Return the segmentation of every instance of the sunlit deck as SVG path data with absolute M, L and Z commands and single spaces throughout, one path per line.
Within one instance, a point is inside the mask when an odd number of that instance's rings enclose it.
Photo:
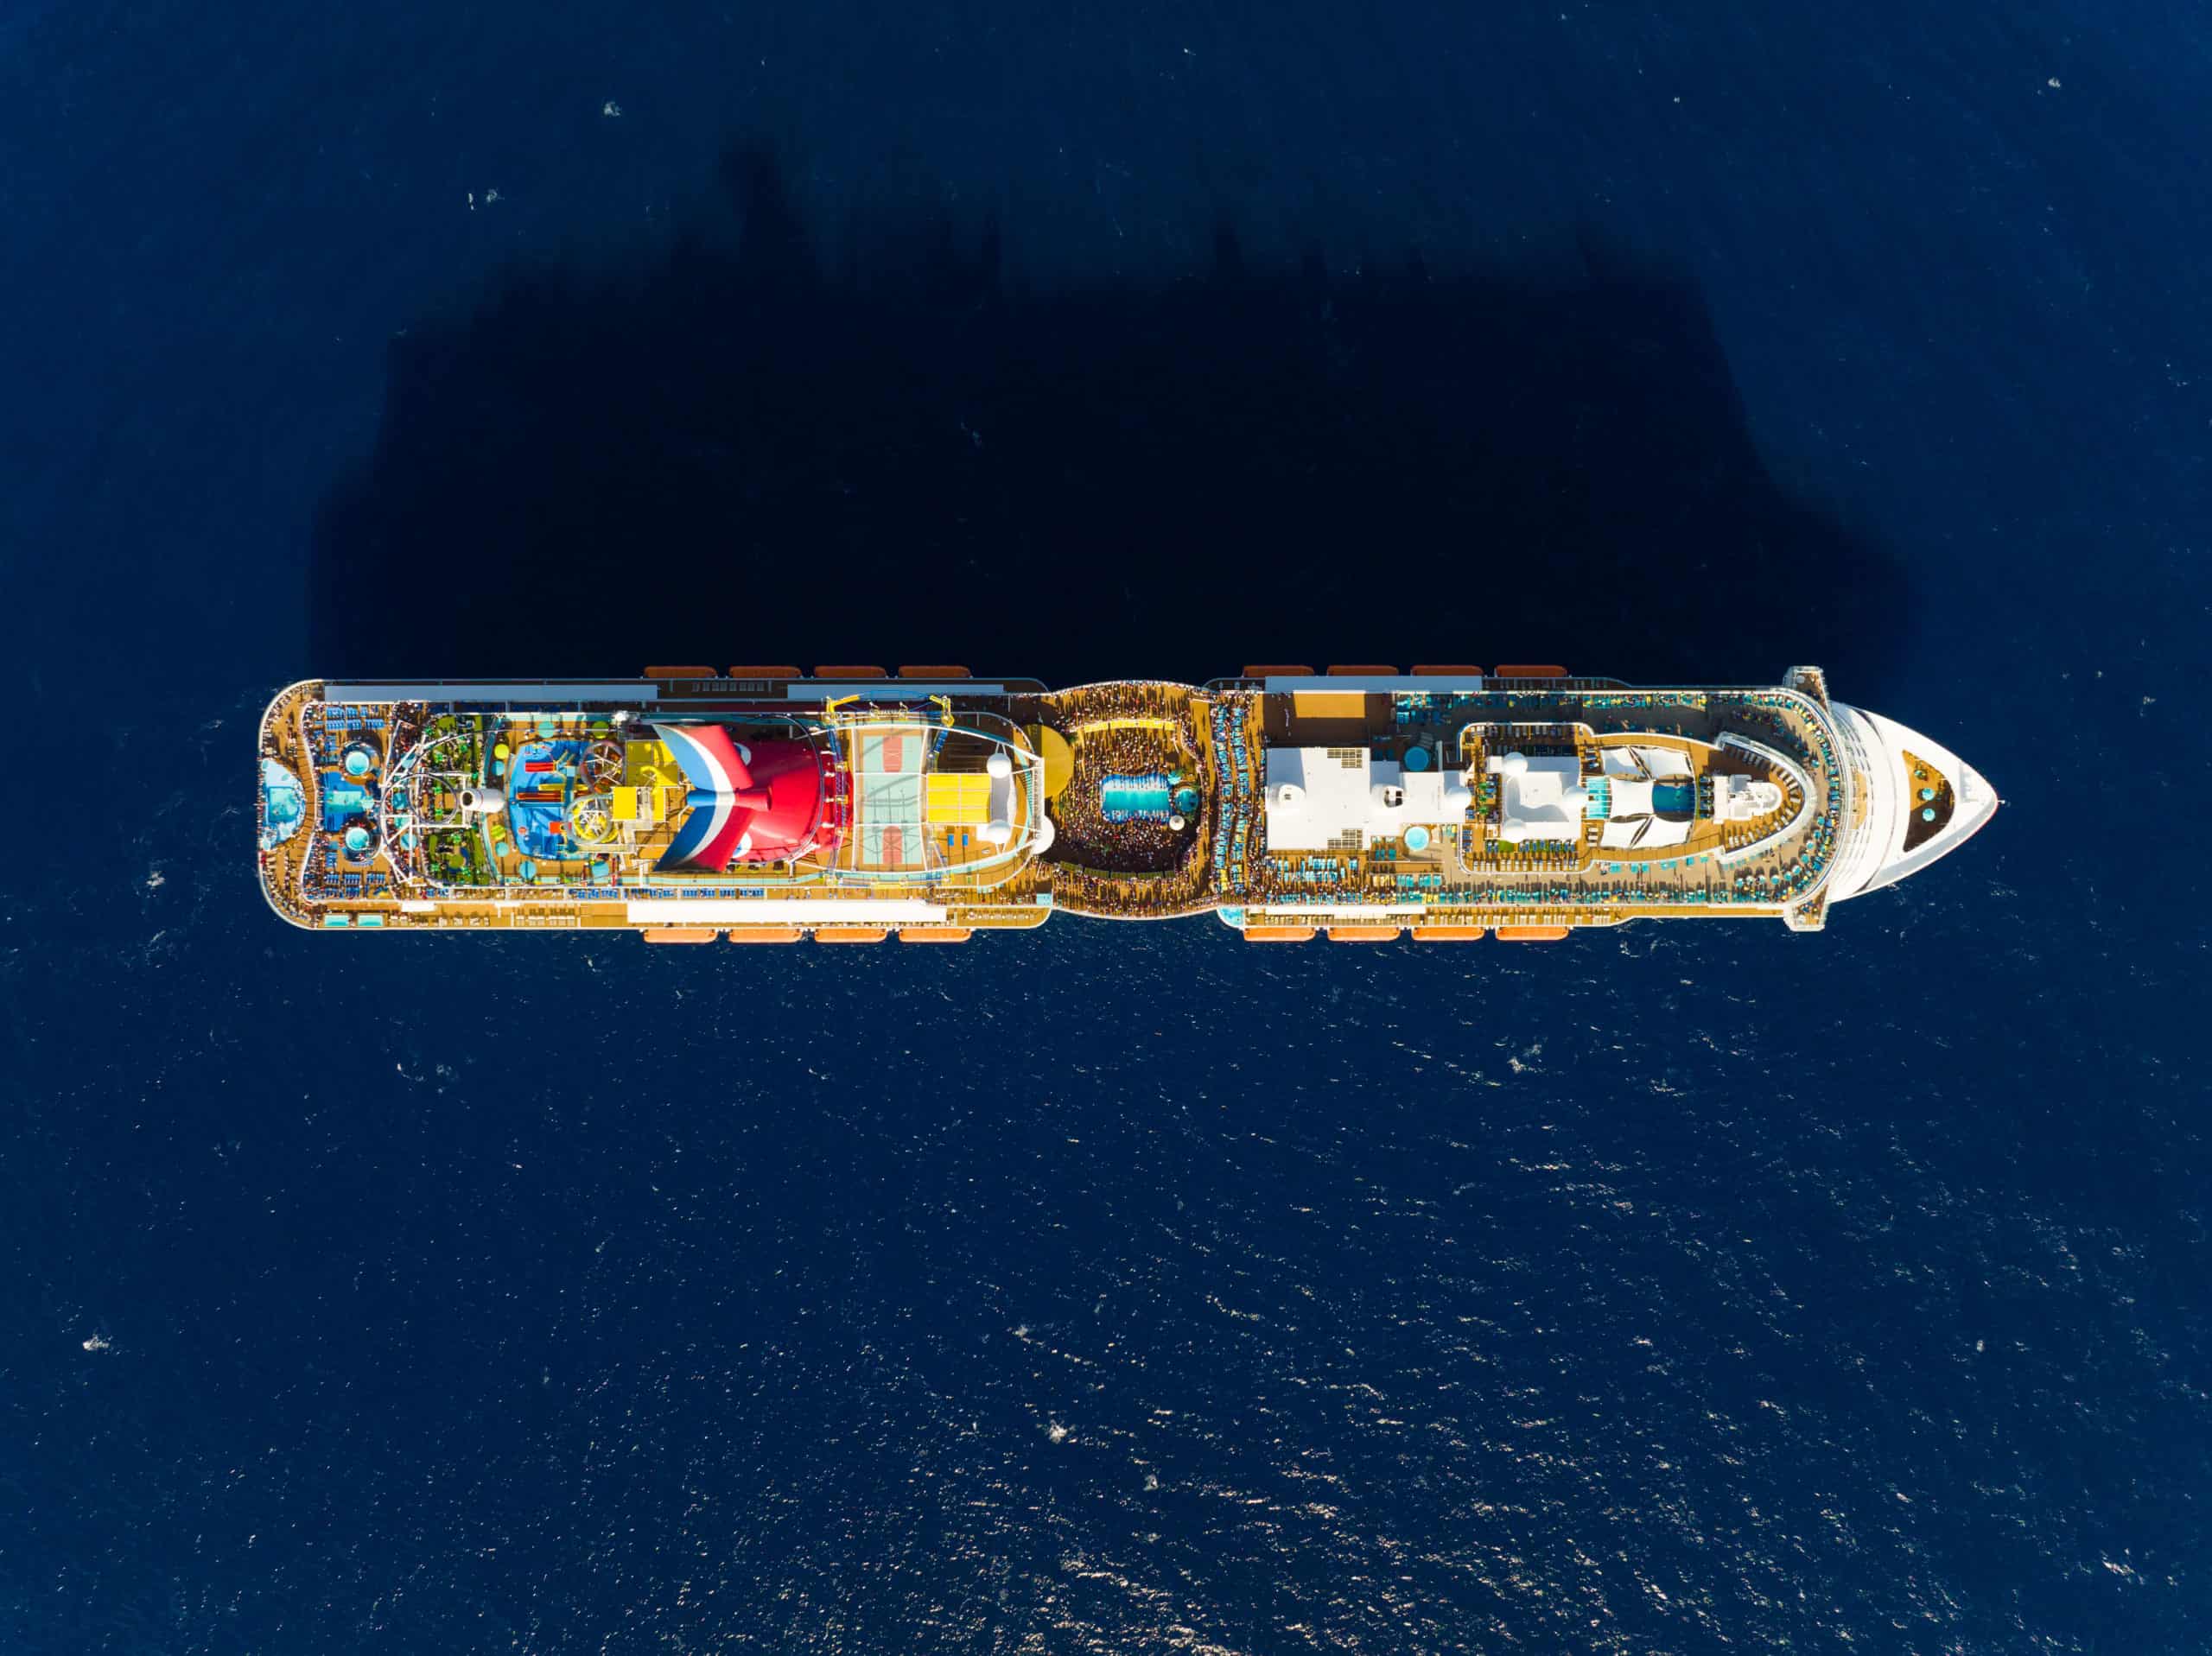
M 934 722 L 868 718 L 842 725 L 836 731 L 842 769 L 850 781 L 851 818 L 843 842 L 825 866 L 836 874 L 876 882 L 938 884 L 981 888 L 1005 879 L 1027 858 L 1042 812 L 1041 762 L 1020 730 L 1001 715 L 947 714 Z
M 957 669 L 914 669 L 916 682 L 843 668 L 818 691 L 788 669 L 669 669 L 651 679 L 564 684 L 293 686 L 272 701 L 261 729 L 260 862 L 270 903 L 295 923 L 321 928 L 627 927 L 670 940 L 960 936 L 1039 923 L 1055 909 L 1128 920 L 1214 911 L 1255 938 L 1526 937 L 1649 917 L 1777 914 L 1801 930 L 1823 923 L 1831 873 L 1848 864 L 1851 892 L 1944 853 L 1994 809 L 1987 785 L 1936 743 L 1827 701 L 1815 669 L 1771 688 L 1643 689 L 1532 669 L 1491 679 L 1464 668 L 1318 676 L 1277 668 L 1203 687 L 1130 681 L 1048 693 L 1030 681 L 971 682 Z
M 1270 912 L 1306 910 L 1322 914 L 1389 905 L 1409 923 L 1442 911 L 1494 927 L 1537 909 L 1569 924 L 1602 924 L 1657 912 L 1778 912 L 1817 884 L 1834 845 L 1844 781 L 1816 706 L 1789 691 L 1635 691 L 1607 684 L 1566 685 L 1465 694 L 1389 696 L 1384 707 L 1325 691 L 1270 714 L 1286 744 L 1301 738 L 1358 745 L 1380 761 L 1441 752 L 1464 771 L 1475 799 L 1461 820 L 1444 822 L 1419 842 L 1399 838 L 1268 854 L 1253 886 L 1252 904 Z M 1609 784 L 1608 755 L 1637 750 L 1667 750 L 1682 756 L 1681 818 L 1663 846 L 1607 845 L 1605 812 L 1597 807 Z M 1504 839 L 1501 778 L 1490 770 L 1501 746 L 1540 766 L 1554 766 L 1579 796 L 1555 830 Z M 1771 809 L 1723 821 L 1713 815 L 1711 788 L 1732 775 L 1772 784 L 1778 796 Z

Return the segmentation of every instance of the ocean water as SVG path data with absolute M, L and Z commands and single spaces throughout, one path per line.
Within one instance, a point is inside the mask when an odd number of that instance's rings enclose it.
M 194 8 L 87 3 L 1 18 L 0 665 L 19 715 L 0 850 L 0 1638 L 22 1652 L 501 1649 L 2191 1652 L 2208 1643 L 2204 856 L 2195 835 L 2193 701 L 2206 625 L 2205 19 L 2187 7 L 1705 14 L 1651 7 L 983 9 Z M 1817 661 L 1840 693 L 1955 745 L 2005 796 L 1993 826 L 1938 869 L 1836 910 L 1827 935 L 1682 924 L 1537 949 L 1255 949 L 1216 924 L 1051 927 L 957 950 L 649 951 L 628 938 L 335 939 L 279 926 L 251 881 L 252 720 L 274 687 L 309 672 L 617 671 L 687 659 L 946 660 L 1053 678 L 1229 672 L 1248 660 L 1550 659 L 1636 679 L 1763 677 Z

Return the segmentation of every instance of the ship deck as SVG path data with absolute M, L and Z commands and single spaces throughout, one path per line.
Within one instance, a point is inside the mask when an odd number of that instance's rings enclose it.
M 1066 691 L 938 681 L 831 701 L 761 701 L 758 686 L 706 678 L 673 700 L 693 717 L 816 744 L 842 834 L 779 862 L 702 872 L 666 866 L 695 791 L 620 688 L 568 706 L 473 705 L 463 685 L 448 698 L 329 702 L 315 682 L 294 687 L 273 701 L 263 726 L 262 867 L 271 904 L 296 923 L 321 927 L 625 927 L 673 936 L 944 936 L 1038 924 L 1055 909 L 1129 920 L 1221 910 L 1251 936 L 1529 935 L 1659 915 L 1783 915 L 1798 926 L 1820 924 L 1821 883 L 1855 804 L 1817 687 L 1650 690 L 1561 678 L 1269 690 L 1268 679 L 1095 685 Z M 1270 847 L 1269 765 L 1293 751 L 1383 779 L 1447 770 L 1468 802 L 1414 829 L 1351 828 L 1320 842 Z M 1656 762 L 1669 807 L 1661 846 L 1632 845 L 1599 807 Z M 1498 762 L 1505 752 L 1552 777 L 1584 810 L 1530 837 Z M 1753 782 L 1769 809 L 1730 818 L 1712 802 Z M 468 798 L 497 788 L 505 810 L 472 816 Z M 1011 757 L 1010 774 L 989 772 L 992 753 Z M 998 840 L 1000 817 L 1025 826 Z
M 1781 913 L 1810 890 L 1836 834 L 1833 804 L 1844 792 L 1834 747 L 1818 715 L 1794 695 L 1764 691 L 1631 691 L 1612 685 L 1595 689 L 1526 688 L 1478 696 L 1404 699 L 1383 714 L 1338 712 L 1306 722 L 1289 707 L 1270 710 L 1271 728 L 1283 742 L 1364 743 L 1372 757 L 1400 763 L 1412 748 L 1446 749 L 1478 765 L 1493 735 L 1535 750 L 1547 732 L 1593 777 L 1604 746 L 1625 742 L 1673 746 L 1694 756 L 1691 781 L 1732 771 L 1776 781 L 1783 794 L 1780 809 L 1743 822 L 1700 822 L 1684 841 L 1654 853 L 1602 848 L 1594 819 L 1579 824 L 1572 838 L 1510 844 L 1497 837 L 1497 798 L 1480 794 L 1467 820 L 1415 850 L 1402 841 L 1339 849 L 1276 853 L 1262 859 L 1246 896 L 1249 908 L 1287 915 L 1310 910 L 1323 924 L 1339 913 L 1395 907 L 1400 924 L 1420 924 L 1433 914 L 1480 926 L 1607 924 L 1644 915 L 1696 912 Z M 1729 736 L 1779 752 L 1802 772 L 1808 788 L 1748 751 L 1715 747 Z

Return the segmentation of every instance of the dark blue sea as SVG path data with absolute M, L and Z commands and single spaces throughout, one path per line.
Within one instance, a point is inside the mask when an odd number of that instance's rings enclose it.
M 2212 20 L 2183 3 L 1249 5 L 269 3 L 16 0 L 0 13 L 0 670 L 12 714 L 0 806 L 0 1649 L 75 1652 L 2190 1653 L 2212 1646 L 2212 1151 L 2206 1141 L 2208 522 L 2212 522 Z M 634 672 L 650 661 L 950 661 L 1046 678 L 1234 673 L 1247 661 L 1504 660 L 1656 680 L 1770 680 L 1793 663 L 1956 749 L 2007 802 L 1969 847 L 1802 936 L 1770 925 L 1639 926 L 1548 949 L 1251 949 L 1211 919 L 1138 929 L 1075 920 L 957 949 L 648 950 L 629 937 L 327 938 L 275 921 L 252 879 L 254 719 L 273 688 L 308 674 Z

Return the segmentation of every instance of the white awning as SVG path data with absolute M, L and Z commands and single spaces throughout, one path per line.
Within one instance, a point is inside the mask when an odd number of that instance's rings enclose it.
M 1578 841 L 1589 796 L 1580 784 L 1580 760 L 1572 755 L 1531 758 L 1514 753 L 1491 759 L 1489 769 L 1499 777 L 1500 815 L 1497 838 L 1512 843 L 1535 840 Z
M 1603 747 L 1604 774 L 1610 777 L 1687 777 L 1694 772 L 1688 756 L 1679 749 L 1646 745 L 1608 745 Z
M 1412 827 L 1434 828 L 1462 821 L 1469 799 L 1459 774 L 1436 770 L 1408 771 L 1395 761 L 1372 759 L 1363 746 L 1333 748 L 1268 748 L 1265 756 L 1267 843 L 1274 851 L 1318 851 L 1333 848 L 1349 834 L 1358 833 L 1363 842 L 1402 837 Z

